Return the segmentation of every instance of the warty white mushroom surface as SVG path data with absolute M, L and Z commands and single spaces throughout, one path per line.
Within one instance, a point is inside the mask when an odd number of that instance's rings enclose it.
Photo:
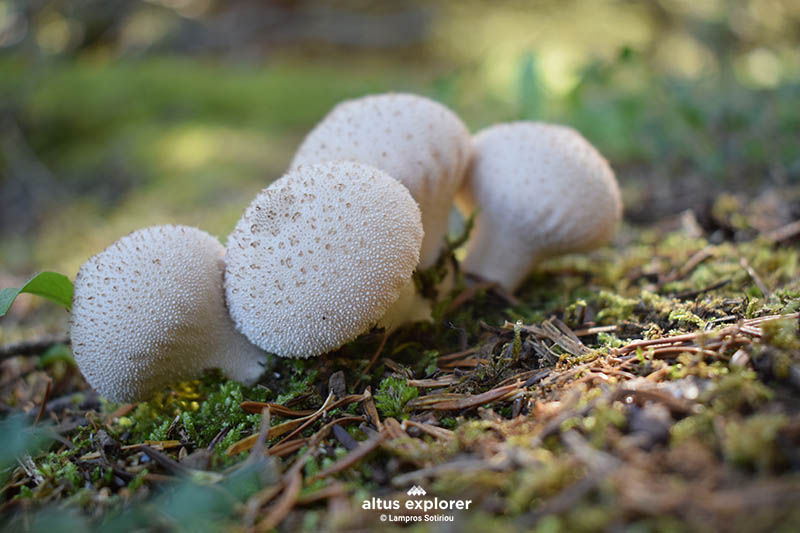
M 468 130 L 459 117 L 442 104 L 418 95 L 401 93 L 390 93 L 369 96 L 340 103 L 309 133 L 299 148 L 289 168 L 295 169 L 300 165 L 335 160 L 355 160 L 381 169 L 407 187 L 420 207 L 425 234 L 421 248 L 419 268 L 424 269 L 434 264 L 442 248 L 455 195 L 463 179 L 471 154 L 471 138 Z
M 381 170 L 351 161 L 334 161 L 315 165 L 301 165 L 263 190 L 247 208 L 227 242 L 226 294 L 230 311 L 237 328 L 254 343 L 267 351 L 286 357 L 311 357 L 333 350 L 367 330 L 379 320 L 412 280 L 411 276 L 418 262 L 423 233 L 419 208 L 405 187 Z
M 463 266 L 464 270 L 499 283 L 509 291 L 514 291 L 538 262 L 559 254 L 584 251 L 603 245 L 612 239 L 620 222 L 622 206 L 618 184 L 608 163 L 589 142 L 576 131 L 568 127 L 537 122 L 515 122 L 488 127 L 475 135 L 473 160 L 457 199 L 457 205 L 466 216 L 477 210 L 477 216 Z
M 224 248 L 218 240 L 207 233 L 193 227 L 168 225 L 145 228 L 127 235 L 87 261 L 80 269 L 76 278 L 71 320 L 72 347 L 77 364 L 90 385 L 102 395 L 114 401 L 136 401 L 144 399 L 171 383 L 199 377 L 205 369 L 218 367 L 230 378 L 250 384 L 262 374 L 266 355 L 236 330 L 229 316 L 224 302 L 223 263 Z

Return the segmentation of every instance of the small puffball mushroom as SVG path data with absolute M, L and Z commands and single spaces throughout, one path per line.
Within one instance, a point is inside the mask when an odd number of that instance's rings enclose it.
M 75 281 L 71 321 L 72 347 L 77 364 L 90 385 L 110 400 L 131 402 L 145 399 L 169 384 L 199 377 L 205 369 L 218 367 L 231 378 L 251 385 L 262 373 L 266 355 L 235 330 L 225 305 L 223 279 L 225 249 L 218 240 L 207 233 L 193 227 L 168 225 L 145 228 L 127 235 L 87 261 L 80 269 Z
M 572 128 L 542 123 L 517 122 L 493 126 L 483 130 L 474 137 L 473 160 L 457 199 L 458 206 L 465 215 L 478 211 L 463 267 L 466 271 L 500 283 L 507 291 L 514 291 L 538 262 L 559 254 L 583 251 L 603 245 L 613 238 L 621 218 L 621 197 L 614 174 L 607 162 L 587 140 Z
M 334 350 L 365 331 L 382 317 L 412 280 L 411 276 L 418 262 L 423 233 L 419 209 L 406 188 L 382 171 L 353 161 L 335 161 L 314 165 L 301 165 L 263 190 L 247 208 L 227 242 L 226 294 L 231 315 L 238 329 L 257 346 L 281 356 L 306 358 Z
M 462 181 L 471 154 L 471 138 L 466 126 L 452 111 L 435 101 L 412 94 L 391 93 L 365 97 L 340 103 L 309 133 L 298 150 L 289 168 L 294 170 L 300 165 L 335 160 L 356 160 L 382 170 L 405 185 L 419 205 L 425 234 L 420 253 L 420 269 L 426 269 L 435 263 L 442 248 L 455 195 Z

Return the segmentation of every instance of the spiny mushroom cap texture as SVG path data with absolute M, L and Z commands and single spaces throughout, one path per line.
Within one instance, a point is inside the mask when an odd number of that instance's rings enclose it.
M 622 205 L 618 185 L 609 164 L 589 142 L 573 129 L 557 125 L 529 122 L 517 122 L 493 126 L 483 130 L 474 137 L 474 156 L 456 203 L 463 213 L 468 214 L 477 209 L 478 214 L 464 266 L 466 270 L 499 282 L 509 289 L 515 289 L 535 263 L 547 257 L 563 253 L 584 251 L 604 244 L 612 239 L 620 222 Z
M 230 377 L 243 382 L 254 382 L 262 372 L 266 356 L 235 329 L 224 304 L 223 263 L 224 248 L 217 239 L 197 228 L 167 225 L 141 229 L 124 237 L 87 261 L 80 269 L 76 278 L 71 320 L 71 340 L 76 361 L 87 381 L 103 396 L 116 401 L 135 401 L 147 398 L 168 384 L 199 377 L 206 368 L 219 367 Z
M 461 120 L 445 106 L 426 98 L 411 94 L 391 93 L 365 97 L 340 103 L 309 133 L 298 150 L 290 166 L 293 170 L 300 165 L 335 160 L 355 160 L 381 169 L 406 186 L 420 207 L 425 234 L 420 255 L 420 268 L 426 268 L 435 263 L 448 229 L 448 217 L 457 191 L 462 181 L 471 153 L 471 140 L 469 132 Z
M 417 263 L 423 234 L 419 209 L 406 188 L 378 169 L 350 161 L 339 161 L 298 167 L 261 192 L 246 210 L 227 242 L 226 292 L 231 315 L 240 331 L 255 344 L 268 351 L 284 357 L 310 357 L 331 351 L 365 331 L 379 320 L 409 282 Z

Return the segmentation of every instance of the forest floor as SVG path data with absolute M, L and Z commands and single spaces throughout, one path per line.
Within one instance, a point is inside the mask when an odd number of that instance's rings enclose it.
M 625 225 L 613 247 L 588 255 L 570 256 L 543 264 L 514 297 L 484 282 L 462 278 L 454 294 L 441 296 L 433 323 L 409 325 L 387 337 L 377 330 L 324 357 L 307 360 L 273 360 L 259 385 L 249 389 L 213 373 L 138 404 L 110 404 L 89 390 L 60 340 L 3 347 L 0 365 L 0 526 L 28 530 L 271 530 L 363 530 L 402 527 L 390 517 L 407 516 L 413 530 L 662 531 L 797 531 L 800 527 L 800 229 L 793 211 L 800 193 L 795 189 L 772 189 L 755 199 L 723 193 L 705 211 L 690 211 L 642 226 Z M 470 500 L 469 510 L 407 510 L 405 501 Z M 427 291 L 441 270 L 419 274 L 419 285 Z M 376 500 L 398 502 L 399 510 L 381 510 Z M 413 486 L 422 487 L 428 495 L 407 494 Z M 438 267 L 455 264 L 449 254 Z

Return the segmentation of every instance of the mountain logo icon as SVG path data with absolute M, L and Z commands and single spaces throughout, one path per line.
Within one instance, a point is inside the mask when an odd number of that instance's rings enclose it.
M 421 487 L 417 485 L 413 485 L 407 492 L 407 495 L 412 496 L 422 496 L 426 495 L 426 491 Z

